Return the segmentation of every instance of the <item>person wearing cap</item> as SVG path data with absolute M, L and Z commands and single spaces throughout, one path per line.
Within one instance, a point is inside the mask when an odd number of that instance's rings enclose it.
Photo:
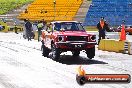
M 97 28 L 99 33 L 99 37 L 98 44 L 99 44 L 101 39 L 105 39 L 105 34 L 106 30 L 110 30 L 109 29 L 108 25 L 104 19 L 104 17 L 101 17 L 101 18 L 98 24 L 97 23 Z
M 31 35 L 32 29 L 32 25 L 30 21 L 26 19 L 24 19 L 26 32 L 26 35 L 28 39 L 28 41 L 31 41 Z

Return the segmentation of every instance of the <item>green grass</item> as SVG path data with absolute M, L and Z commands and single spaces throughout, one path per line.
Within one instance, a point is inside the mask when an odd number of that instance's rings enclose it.
M 14 9 L 23 5 L 32 1 L 35 1 L 33 0 L 0 0 L 0 15 L 4 14 Z
M 87 31 L 98 31 L 98 29 L 94 26 L 86 26 L 85 29 Z

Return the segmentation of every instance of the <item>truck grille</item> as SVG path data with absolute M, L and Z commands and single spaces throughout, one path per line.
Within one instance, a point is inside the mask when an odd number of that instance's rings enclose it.
M 87 41 L 88 40 L 86 36 L 67 36 L 67 41 Z

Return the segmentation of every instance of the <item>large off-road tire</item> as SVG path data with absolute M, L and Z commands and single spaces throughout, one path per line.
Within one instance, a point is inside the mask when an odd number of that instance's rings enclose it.
M 51 46 L 51 58 L 54 60 L 58 60 L 60 57 L 60 50 L 58 48 L 57 49 L 53 43 Z
M 87 57 L 90 59 L 94 58 L 95 54 L 95 46 L 92 48 L 90 48 L 86 50 Z
M 49 56 L 49 49 L 47 48 L 43 45 L 41 46 L 42 56 L 47 57 Z
M 74 57 L 79 56 L 80 52 L 81 51 L 72 51 L 73 56 L 76 56 Z

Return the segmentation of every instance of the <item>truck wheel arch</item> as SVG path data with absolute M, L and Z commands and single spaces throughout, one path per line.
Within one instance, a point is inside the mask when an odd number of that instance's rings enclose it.
M 52 45 L 53 44 L 55 43 L 53 42 L 55 41 L 51 40 L 51 47 Z

